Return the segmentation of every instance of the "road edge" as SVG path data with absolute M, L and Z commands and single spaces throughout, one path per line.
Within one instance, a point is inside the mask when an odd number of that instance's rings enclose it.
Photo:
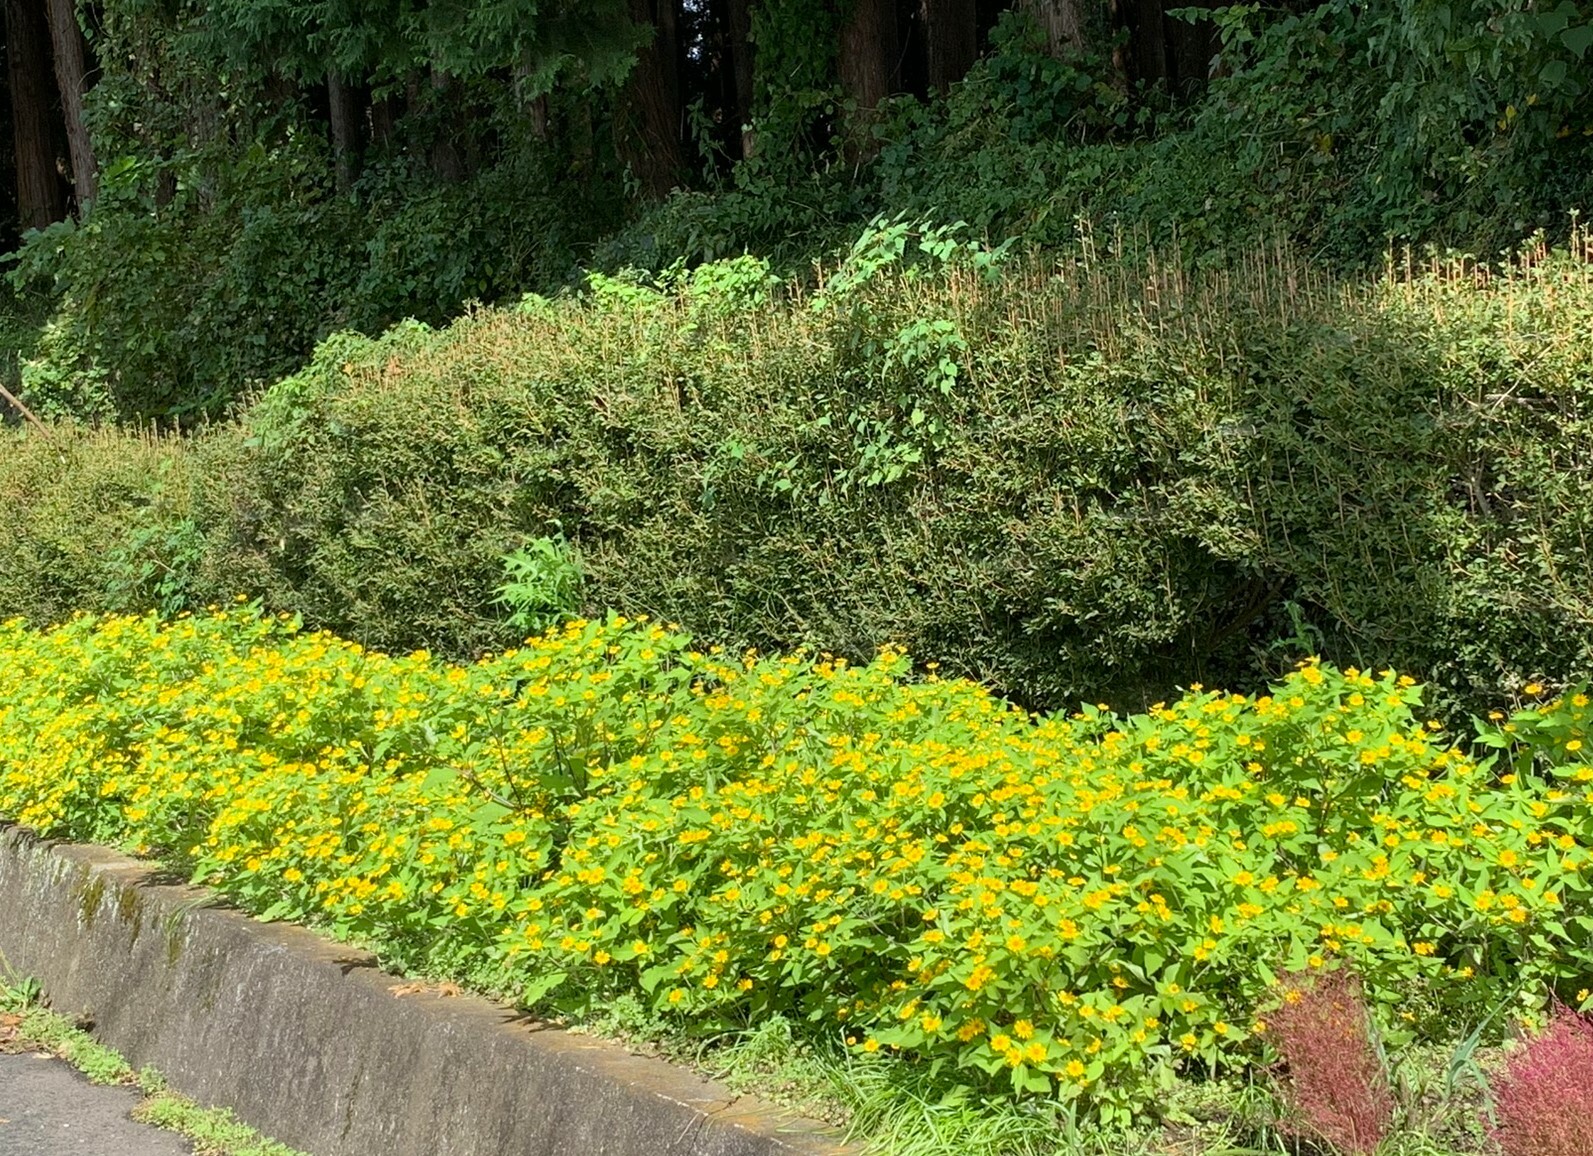
M 666 1061 L 631 1054 L 621 1046 L 530 1022 L 508 1009 L 473 996 L 393 995 L 399 979 L 378 970 L 372 956 L 291 925 L 258 923 L 199 888 L 164 882 L 157 866 L 102 847 L 54 843 L 14 824 L 0 823 L 0 958 L 14 973 L 37 979 L 54 1009 L 90 1021 L 95 1036 L 123 1053 L 134 1066 L 154 1065 L 184 1094 L 203 1104 L 226 1106 L 252 1127 L 317 1156 L 745 1156 L 838 1156 L 843 1150 L 833 1130 L 713 1083 Z

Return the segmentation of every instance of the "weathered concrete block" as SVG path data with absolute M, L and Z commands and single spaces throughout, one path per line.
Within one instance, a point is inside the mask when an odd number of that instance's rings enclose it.
M 160 883 L 152 866 L 99 847 L 51 844 L 13 825 L 0 825 L 0 955 L 13 972 L 37 978 L 55 1009 L 92 1018 L 94 1034 L 123 1052 L 134 1066 L 154 1065 L 181 1091 L 203 1103 L 231 1106 L 248 1124 L 317 1156 L 835 1156 L 841 1151 L 835 1133 L 655 1059 L 633 1056 L 618 1046 L 526 1022 L 504 1008 L 474 997 L 394 996 L 389 988 L 400 981 L 376 969 L 373 958 L 293 926 L 263 924 L 223 907 L 205 890 Z

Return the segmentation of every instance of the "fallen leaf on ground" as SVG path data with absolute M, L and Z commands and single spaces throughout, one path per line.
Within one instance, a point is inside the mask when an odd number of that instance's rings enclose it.
M 391 985 L 388 990 L 397 998 L 421 994 L 434 994 L 440 998 L 455 997 L 462 994 L 462 988 L 457 984 L 448 982 L 432 985 L 416 982 Z

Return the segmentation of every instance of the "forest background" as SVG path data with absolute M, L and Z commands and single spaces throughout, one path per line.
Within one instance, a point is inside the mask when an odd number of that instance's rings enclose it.
M 627 0 L 325 0 L 311 3 L 7 0 L 0 133 L 0 207 L 15 301 L 7 344 L 43 358 L 30 387 L 40 408 L 168 420 L 207 415 L 299 366 L 318 340 L 341 328 L 373 333 L 406 316 L 437 324 L 466 306 L 579 283 L 583 270 L 664 269 L 752 251 L 790 274 L 843 249 L 877 213 L 968 224 L 969 234 L 1043 250 L 1076 248 L 1084 234 L 1177 245 L 1181 260 L 1220 265 L 1259 238 L 1290 243 L 1334 269 L 1376 267 L 1390 244 L 1437 242 L 1488 256 L 1540 228 L 1563 235 L 1593 176 L 1589 6 L 1569 0 L 1382 0 L 1185 7 L 1155 0 Z

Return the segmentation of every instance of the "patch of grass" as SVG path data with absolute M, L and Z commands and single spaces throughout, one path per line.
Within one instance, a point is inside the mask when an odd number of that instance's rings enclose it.
M 146 1097 L 133 1109 L 134 1120 L 180 1134 L 194 1145 L 195 1156 L 308 1156 L 266 1137 L 239 1121 L 227 1109 L 205 1108 L 170 1089 L 164 1077 L 152 1068 L 135 1071 L 120 1053 L 104 1045 L 66 1018 L 44 1007 L 36 982 L 0 976 L 0 1012 L 22 1016 L 12 1038 L 26 1046 L 53 1054 L 81 1072 L 92 1084 L 134 1086 Z
M 1158 1117 L 1138 1119 L 1123 1128 L 1106 1129 L 1077 1117 L 1065 1103 L 1036 1100 L 1014 1102 L 986 1099 L 927 1067 L 815 1044 L 782 1015 L 706 1041 L 688 1041 L 634 997 L 622 995 L 598 1018 L 571 1028 L 688 1065 L 739 1092 L 757 1095 L 807 1117 L 831 1123 L 868 1156 L 1334 1156 L 1334 1152 L 1289 1129 L 1286 1110 L 1270 1081 L 1251 1072 L 1202 1082 L 1178 1081 L 1166 1090 Z M 1481 1074 L 1493 1057 L 1477 1051 L 1474 1037 L 1456 1049 L 1411 1046 L 1389 1059 L 1401 1106 L 1400 1124 L 1375 1156 L 1478 1156 L 1492 1152 L 1483 1130 L 1486 1084 Z

